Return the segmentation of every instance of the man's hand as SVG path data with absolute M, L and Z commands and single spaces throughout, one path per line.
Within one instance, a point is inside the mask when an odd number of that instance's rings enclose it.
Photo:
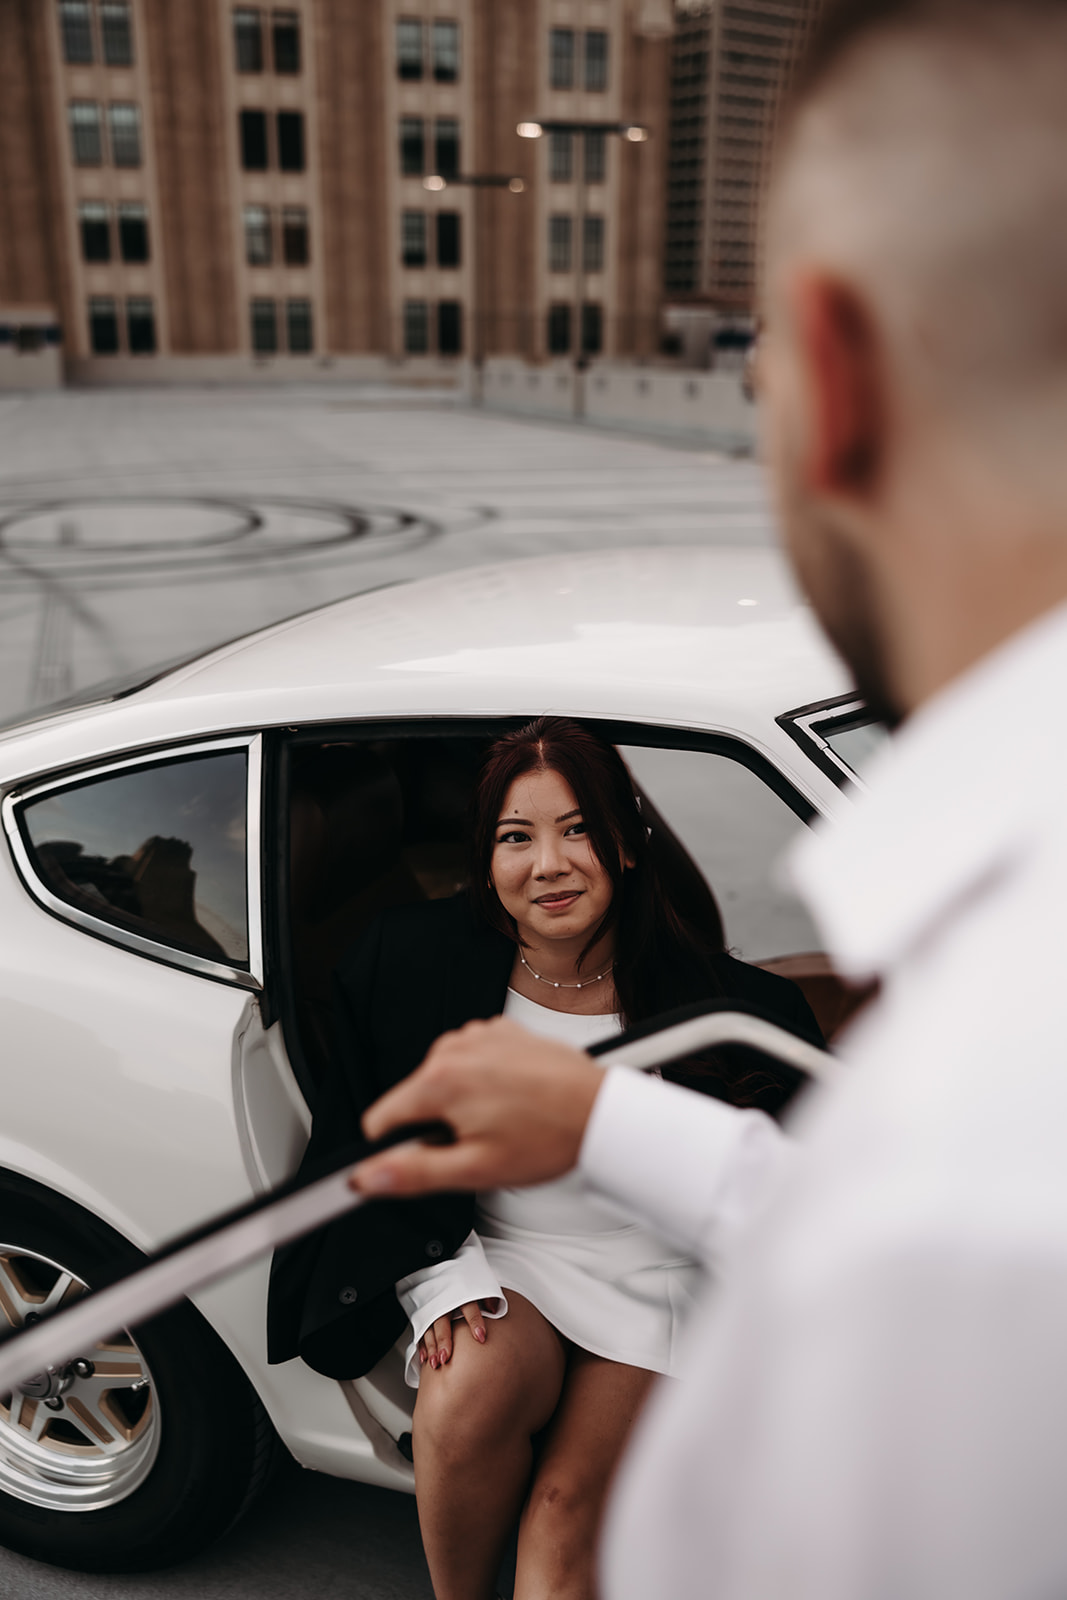
M 562 1175 L 575 1165 L 589 1115 L 604 1073 L 584 1052 L 531 1034 L 508 1019 L 471 1022 L 458 1031 L 441 1036 L 420 1068 L 366 1111 L 362 1126 L 367 1139 L 376 1140 L 403 1124 L 439 1120 L 453 1128 L 457 1142 L 447 1146 L 400 1145 L 355 1166 L 349 1181 L 355 1190 L 368 1194 L 410 1195 L 443 1190 L 476 1190 L 541 1183 Z

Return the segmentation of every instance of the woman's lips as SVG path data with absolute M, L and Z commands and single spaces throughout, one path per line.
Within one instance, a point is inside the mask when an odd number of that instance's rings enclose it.
M 575 891 L 563 894 L 539 897 L 534 903 L 546 910 L 558 910 L 567 908 L 574 904 L 581 895 L 581 891 Z

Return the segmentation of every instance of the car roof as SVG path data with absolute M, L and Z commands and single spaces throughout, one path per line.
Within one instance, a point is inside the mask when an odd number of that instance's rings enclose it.
M 533 715 L 553 709 L 598 718 L 640 720 L 754 734 L 783 711 L 842 695 L 851 688 L 845 669 L 828 647 L 779 553 L 773 549 L 717 546 L 603 551 L 517 561 L 457 571 L 356 596 L 283 622 L 209 653 L 120 698 L 12 730 L 1 747 L 22 772 L 93 755 L 99 751 L 244 728 L 373 717 Z

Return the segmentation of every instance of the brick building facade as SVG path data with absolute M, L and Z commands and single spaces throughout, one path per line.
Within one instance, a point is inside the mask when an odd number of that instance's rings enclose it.
M 544 358 L 571 352 L 581 323 L 591 355 L 651 355 L 659 342 L 671 2 L 664 0 L 293 0 L 282 6 L 196 0 L 0 0 L 5 48 L 0 60 L 0 341 L 13 341 L 22 308 L 54 307 L 68 374 L 89 381 L 310 374 L 331 365 L 344 373 L 383 371 L 399 362 L 430 370 L 473 353 Z M 645 124 L 647 143 L 590 133 L 519 139 L 519 120 Z M 520 193 L 447 181 L 485 173 L 523 179 Z

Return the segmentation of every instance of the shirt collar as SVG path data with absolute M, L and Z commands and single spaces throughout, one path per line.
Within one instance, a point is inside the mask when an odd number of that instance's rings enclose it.
M 1043 816 L 1052 813 L 1062 821 L 1067 800 L 1067 742 L 1062 733 L 1064 688 L 1067 684 L 1067 605 L 1062 605 L 1015 635 L 915 712 L 863 776 L 869 787 L 843 822 L 820 828 L 799 842 L 787 862 L 787 873 L 810 907 L 836 966 L 844 976 L 858 979 L 883 974 L 981 883 L 1022 857 Z

